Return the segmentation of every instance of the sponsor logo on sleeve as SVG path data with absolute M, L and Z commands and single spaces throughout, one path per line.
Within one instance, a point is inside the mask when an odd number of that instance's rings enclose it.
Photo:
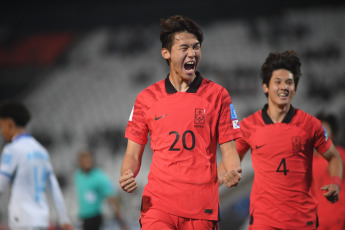
M 235 109 L 234 108 L 233 104 L 230 104 L 230 110 L 231 120 L 237 120 L 238 119 L 236 113 Z
M 5 152 L 2 156 L 1 163 L 5 165 L 10 165 L 12 160 L 12 155 L 10 154 L 5 154 Z
M 322 124 L 323 131 L 324 129 L 325 141 L 328 141 L 328 134 L 326 130 Z

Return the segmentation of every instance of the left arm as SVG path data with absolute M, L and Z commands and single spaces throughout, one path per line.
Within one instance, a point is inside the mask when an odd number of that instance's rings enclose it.
M 331 184 L 324 186 L 320 189 L 326 191 L 323 195 L 332 203 L 337 202 L 339 198 L 339 194 L 341 182 L 341 180 L 343 176 L 343 165 L 341 157 L 339 153 L 335 147 L 333 143 L 330 148 L 325 152 L 321 155 L 328 161 L 329 167 L 329 174 L 332 179 L 331 180 Z
M 228 187 L 237 186 L 240 180 L 242 175 L 242 171 L 240 161 L 240 159 L 236 149 L 236 143 L 233 139 L 232 141 L 221 144 L 220 147 L 222 155 L 222 161 L 218 167 L 218 169 L 217 169 L 219 185 L 222 185 L 223 183 Z

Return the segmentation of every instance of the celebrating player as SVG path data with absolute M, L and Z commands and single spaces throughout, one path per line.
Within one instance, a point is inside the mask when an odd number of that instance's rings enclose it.
M 255 173 L 250 202 L 250 221 L 249 229 L 316 229 L 318 224 L 317 211 L 317 205 L 311 193 L 313 152 L 314 148 L 329 162 L 329 173 L 332 179 L 325 189 L 325 197 L 331 202 L 336 202 L 338 199 L 343 169 L 342 161 L 338 152 L 328 137 L 319 120 L 303 111 L 293 107 L 291 103 L 296 91 L 301 73 L 300 69 L 301 63 L 295 51 L 286 51 L 281 53 L 270 53 L 261 69 L 261 74 L 263 90 L 269 102 L 260 110 L 240 122 L 243 138 L 236 140 L 237 150 L 242 160 L 248 150 L 251 149 L 253 169 Z M 220 175 L 224 175 L 222 164 L 218 167 Z
M 143 192 L 140 222 L 143 230 L 182 229 L 218 229 L 218 213 L 219 203 L 216 152 L 218 142 L 220 146 L 225 169 L 232 177 L 226 181 L 227 188 L 237 184 L 241 177 L 240 159 L 237 153 L 234 140 L 241 136 L 235 111 L 229 94 L 226 89 L 215 83 L 202 77 L 197 68 L 201 60 L 201 44 L 203 40 L 203 34 L 199 27 L 191 20 L 183 16 L 176 15 L 160 21 L 162 27 L 160 38 L 162 45 L 161 54 L 170 66 L 170 72 L 165 79 L 158 82 L 145 89 L 138 95 L 127 125 L 126 134 L 128 141 L 127 150 L 122 165 L 119 182 L 123 190 L 130 193 L 138 187 L 135 178 L 139 172 L 143 151 L 148 139 L 146 135 L 150 134 L 153 157 L 147 184 Z
M 4 139 L 9 142 L 4 148 L 1 156 L 0 175 L 0 193 L 12 182 L 11 196 L 9 204 L 9 225 L 11 229 L 47 229 L 49 226 L 49 210 L 46 195 L 46 187 L 50 191 L 59 215 L 59 221 L 63 230 L 68 230 L 73 229 L 68 218 L 61 191 L 56 178 L 54 174 L 47 150 L 30 135 L 25 131 L 25 127 L 30 119 L 30 114 L 26 107 L 22 104 L 17 102 L 7 102 L 0 106 L 0 121 L 1 133 Z

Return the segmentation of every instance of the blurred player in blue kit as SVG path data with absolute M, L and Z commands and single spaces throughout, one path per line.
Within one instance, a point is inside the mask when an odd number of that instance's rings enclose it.
M 62 193 L 53 170 L 47 150 L 32 136 L 26 132 L 25 128 L 30 119 L 30 113 L 26 107 L 20 102 L 6 102 L 0 106 L 0 120 L 1 134 L 7 143 L 4 148 L 1 156 L 0 175 L 0 195 L 11 183 L 11 196 L 8 209 L 9 213 L 9 228 L 15 230 L 41 230 L 49 228 L 49 209 L 46 194 L 47 187 L 48 188 L 58 213 L 60 226 L 62 230 L 72 230 L 73 228 L 68 217 Z

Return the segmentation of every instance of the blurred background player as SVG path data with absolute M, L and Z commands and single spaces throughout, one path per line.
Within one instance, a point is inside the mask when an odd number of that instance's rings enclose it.
M 345 229 L 345 180 L 343 176 L 341 185 L 342 188 L 339 195 L 339 201 L 331 205 L 324 197 L 322 187 L 326 184 L 330 183 L 331 179 L 328 172 L 328 165 L 326 160 L 319 154 L 315 152 L 313 163 L 313 174 L 315 194 L 318 201 L 318 215 L 320 224 L 318 229 L 321 230 L 341 230 Z M 316 116 L 321 122 L 323 126 L 327 132 L 329 138 L 335 143 L 336 143 L 338 131 L 339 126 L 337 118 L 334 114 L 327 114 L 320 112 Z M 342 158 L 344 165 L 345 159 L 345 150 L 342 146 L 334 144 Z
M 291 103 L 296 91 L 301 73 L 300 68 L 301 64 L 298 55 L 293 51 L 285 51 L 281 53 L 270 53 L 261 68 L 262 88 L 269 102 L 260 110 L 242 120 L 240 124 L 243 137 L 236 140 L 237 150 L 242 160 L 248 150 L 251 149 L 253 169 L 255 173 L 250 200 L 250 218 L 249 229 L 316 229 L 318 225 L 317 212 L 317 204 L 312 195 L 312 165 L 314 148 L 328 161 L 329 173 L 332 180 L 327 182 L 327 188 L 324 195 L 331 202 L 337 202 L 339 197 L 340 183 L 343 172 L 343 167 L 341 157 L 332 142 L 327 136 L 319 120 L 301 110 L 294 108 Z M 219 170 L 223 170 L 220 164 Z
M 7 143 L 2 152 L 0 170 L 0 194 L 11 182 L 11 197 L 9 203 L 9 228 L 17 230 L 34 230 L 47 229 L 49 226 L 49 210 L 46 195 L 46 188 L 50 192 L 59 216 L 59 222 L 63 230 L 69 230 L 73 229 L 68 218 L 67 213 L 61 191 L 53 170 L 47 150 L 33 137 L 26 132 L 25 128 L 30 119 L 30 114 L 28 110 L 22 103 L 16 102 L 6 102 L 0 106 L 0 120 L 1 134 Z
M 79 169 L 75 173 L 74 178 L 77 196 L 78 198 L 78 205 L 79 209 L 78 214 L 83 221 L 82 226 L 83 230 L 100 230 L 103 224 L 102 209 L 103 202 L 105 199 L 115 212 L 115 216 L 122 230 L 126 230 L 128 229 L 121 215 L 119 202 L 116 196 L 116 191 L 112 182 L 102 169 L 94 166 L 93 157 L 89 151 L 82 151 L 78 157 Z
M 226 183 L 229 187 L 238 183 L 241 176 L 240 160 L 235 147 L 235 139 L 241 136 L 237 117 L 229 94 L 225 88 L 213 82 L 202 77 L 200 73 L 196 71 L 201 59 L 201 44 L 203 40 L 203 34 L 199 27 L 187 17 L 177 15 L 162 20 L 160 39 L 162 43 L 161 54 L 170 67 L 170 72 L 165 79 L 158 82 L 145 89 L 138 95 L 127 125 L 126 134 L 128 141 L 127 150 L 122 165 L 119 182 L 123 190 L 130 193 L 134 191 L 137 187 L 135 179 L 140 170 L 142 155 L 150 133 L 153 156 L 147 184 L 144 188 L 140 222 L 143 230 L 181 229 L 218 229 L 219 202 L 216 151 L 219 143 L 225 168 L 232 176 Z

